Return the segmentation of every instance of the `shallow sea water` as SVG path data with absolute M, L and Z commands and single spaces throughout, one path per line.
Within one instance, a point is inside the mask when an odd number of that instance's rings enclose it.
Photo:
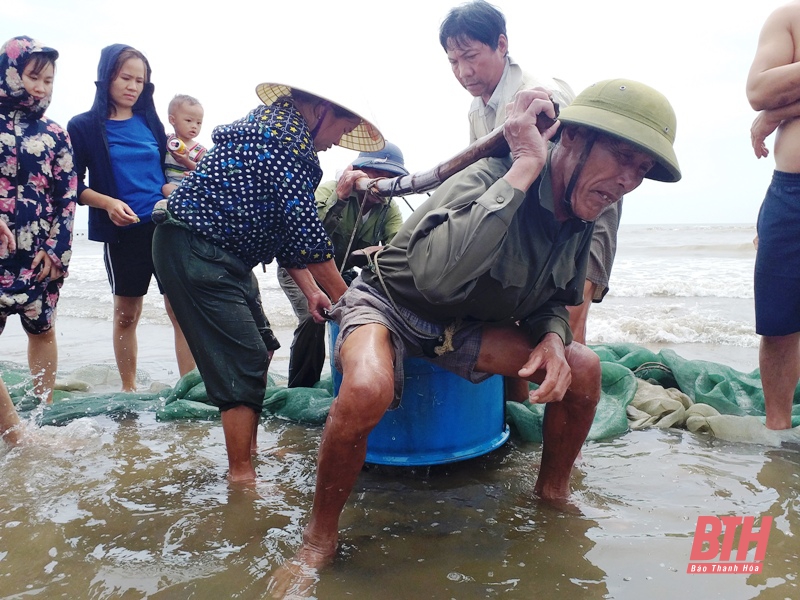
M 366 467 L 343 514 L 341 547 L 335 564 L 322 572 L 314 593 L 319 599 L 370 598 L 513 598 L 624 599 L 723 598 L 727 600 L 798 598 L 800 478 L 800 451 L 724 443 L 685 432 L 653 430 L 631 432 L 614 440 L 587 443 L 573 476 L 572 506 L 556 508 L 532 499 L 541 446 L 513 440 L 489 455 L 464 462 L 427 468 Z M 0 454 L 0 598 L 175 598 L 265 598 L 269 574 L 295 551 L 312 501 L 316 451 L 321 430 L 270 419 L 262 424 L 257 470 L 262 481 L 253 488 L 232 488 L 227 484 L 224 440 L 219 422 L 157 422 L 151 413 L 125 417 L 81 419 L 61 428 L 45 427 L 34 432 L 37 442 Z M 763 575 L 688 575 L 686 570 L 698 515 L 774 516 Z
M 650 429 L 584 445 L 581 461 L 573 471 L 571 506 L 559 510 L 532 498 L 542 447 L 513 438 L 503 447 L 478 459 L 430 468 L 365 467 L 342 516 L 341 548 L 334 565 L 323 571 L 313 593 L 322 600 L 362 598 L 471 600 L 489 598 L 664 600 L 779 600 L 799 598 L 800 449 L 727 443 L 683 431 Z M 153 414 L 79 419 L 64 427 L 33 428 L 33 442 L 10 451 L 0 446 L 0 599 L 265 599 L 269 574 L 296 551 L 312 503 L 316 456 L 321 430 L 272 419 L 262 424 L 256 468 L 262 481 L 253 489 L 229 487 L 226 481 L 227 461 L 220 422 L 157 422 Z M 757 367 L 752 294 L 753 226 L 624 226 L 610 294 L 590 311 L 589 343 L 632 342 L 657 350 L 669 346 L 686 358 L 711 360 L 748 372 Z M 110 303 L 99 244 L 77 240 L 73 265 L 59 305 L 60 369 L 67 373 L 84 365 L 112 365 Z M 763 574 L 689 575 L 686 571 L 699 515 L 774 516 Z M 148 294 L 140 330 L 140 365 L 145 390 L 151 380 L 172 384 L 178 378 L 170 333 L 159 296 Z M 256 269 L 269 315 L 283 346 L 273 361 L 272 373 L 286 374 L 293 316 L 271 273 Z M 26 364 L 26 339 L 17 320 L 11 320 L 3 334 L 0 360 Z

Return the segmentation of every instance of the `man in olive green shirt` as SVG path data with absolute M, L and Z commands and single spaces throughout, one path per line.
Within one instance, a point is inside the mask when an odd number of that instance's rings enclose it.
M 401 149 L 387 141 L 383 149 L 375 152 L 362 152 L 338 180 L 320 184 L 315 193 L 318 215 L 330 237 L 334 247 L 334 261 L 348 286 L 357 274 L 348 258 L 352 251 L 387 243 L 393 238 L 404 221 L 395 201 L 379 197 L 369 192 L 354 192 L 355 181 L 366 176 L 373 179 L 407 174 Z M 325 359 L 325 325 L 315 323 L 309 311 L 305 296 L 285 269 L 279 268 L 278 279 L 298 319 L 290 352 L 288 387 L 311 387 L 319 381 Z
M 398 396 L 404 356 L 422 357 L 473 382 L 495 374 L 518 377 L 540 384 L 529 396 L 529 402 L 545 404 L 542 457 L 534 492 L 547 501 L 563 501 L 569 494 L 570 471 L 588 434 L 600 395 L 601 370 L 597 354 L 571 338 L 566 307 L 581 300 L 593 220 L 607 207 L 638 187 L 645 177 L 662 181 L 678 181 L 680 172 L 674 150 L 675 114 L 666 98 L 654 89 L 631 80 L 608 80 L 589 87 L 561 112 L 560 122 L 540 132 L 536 125 L 538 115 L 556 116 L 552 101 L 544 89 L 519 92 L 509 108 L 505 131 L 511 154 L 505 159 L 486 159 L 450 178 L 406 222 L 390 244 L 371 257 L 371 272 L 355 280 L 330 313 L 340 326 L 334 355 L 343 379 L 322 435 L 312 513 L 292 569 L 276 573 L 274 590 L 309 582 L 318 568 L 333 560 L 338 542 L 338 519 L 365 460 L 368 435 Z

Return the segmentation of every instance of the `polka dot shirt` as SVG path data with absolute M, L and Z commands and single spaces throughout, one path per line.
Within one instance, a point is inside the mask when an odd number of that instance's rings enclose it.
M 215 129 L 212 135 L 213 147 L 170 197 L 169 207 L 171 214 L 207 240 L 232 253 L 252 267 L 262 262 L 269 263 L 276 257 L 282 267 L 303 268 L 308 264 L 333 259 L 333 246 L 317 215 L 314 193 L 323 173 L 306 122 L 291 102 L 280 101 L 269 107 L 259 106 L 242 119 Z

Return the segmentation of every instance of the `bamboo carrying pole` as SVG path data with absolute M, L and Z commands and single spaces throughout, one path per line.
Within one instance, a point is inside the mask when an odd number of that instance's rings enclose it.
M 501 126 L 485 136 L 478 139 L 456 155 L 428 170 L 392 178 L 382 178 L 376 179 L 360 178 L 355 183 L 355 190 L 360 191 L 370 190 L 375 194 L 382 197 L 395 197 L 424 192 L 436 188 L 453 175 L 481 159 L 491 157 L 501 157 L 507 155 L 510 149 L 504 136 L 504 127 Z M 537 128 L 541 131 L 545 131 L 551 127 L 556 120 L 541 112 L 537 118 Z M 558 104 L 554 103 L 557 119 L 559 112 Z

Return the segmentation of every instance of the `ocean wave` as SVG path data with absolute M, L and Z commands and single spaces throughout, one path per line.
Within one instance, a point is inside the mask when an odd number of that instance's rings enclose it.
M 753 241 L 757 233 L 754 225 L 730 226 L 628 226 L 623 225 L 618 234 L 618 256 L 629 254 L 634 257 L 642 253 L 665 252 L 679 256 L 687 256 L 696 255 L 709 257 L 731 255 L 738 258 L 755 257 L 755 249 Z
M 639 245 L 627 244 L 624 250 L 619 255 L 630 254 L 635 257 L 639 257 L 643 255 L 664 256 L 671 256 L 683 258 L 690 258 L 700 256 L 706 259 L 717 257 L 724 257 L 755 260 L 755 245 L 750 241 L 721 244 L 709 243 L 666 244 L 655 247 L 652 243 L 643 243 Z
M 609 295 L 625 297 L 678 297 L 682 298 L 699 297 L 753 298 L 753 261 L 727 258 L 711 258 L 707 256 L 698 256 L 686 261 L 679 261 L 662 255 L 648 260 L 640 258 L 623 258 L 616 261 L 611 275 Z
M 591 343 L 632 343 L 636 344 L 659 343 L 681 344 L 686 343 L 698 343 L 745 347 L 758 347 L 759 339 L 752 323 L 744 320 L 732 319 L 730 315 L 711 310 L 698 310 L 687 306 L 662 303 L 653 305 L 620 307 L 609 302 L 609 306 L 601 308 L 602 304 L 592 308 L 589 314 L 587 341 Z
M 111 321 L 113 317 L 113 298 L 103 270 L 103 280 L 84 280 L 83 285 L 63 286 L 58 306 L 58 315 L 72 317 Z M 269 279 L 269 275 L 260 272 L 263 282 L 259 276 L 260 287 L 264 309 L 273 328 L 293 328 L 298 324 L 290 303 L 277 283 Z M 144 298 L 140 322 L 146 324 L 170 325 L 164 306 L 163 297 L 159 292 L 157 285 L 153 279 L 147 294 Z
M 663 304 L 672 302 L 717 301 L 724 313 L 727 304 L 745 302 L 752 313 L 754 253 L 751 240 L 755 233 L 754 225 L 673 225 L 623 226 L 619 233 L 620 244 L 611 277 L 609 294 L 604 302 L 591 308 L 589 328 L 598 335 L 621 341 L 643 342 L 704 341 L 749 346 L 755 343 L 755 335 L 747 329 L 747 320 L 742 317 L 743 329 L 721 317 L 713 319 L 707 315 L 676 317 L 675 311 L 651 314 L 634 312 L 633 316 L 604 314 L 604 307 L 626 302 Z M 75 242 L 70 274 L 61 291 L 58 315 L 111 321 L 113 312 L 113 303 L 103 261 L 103 245 L 79 238 Z M 293 328 L 297 322 L 291 306 L 279 286 L 276 276 L 276 263 L 272 262 L 263 271 L 259 266 L 253 271 L 259 281 L 265 312 L 275 328 Z M 143 305 L 142 323 L 170 324 L 154 279 Z
M 656 298 L 720 298 L 753 299 L 753 291 L 752 282 L 723 285 L 713 281 L 697 282 L 693 281 L 677 280 L 633 283 L 629 282 L 621 283 L 613 279 L 608 294 L 609 298 L 618 297 L 641 298 L 651 297 Z

